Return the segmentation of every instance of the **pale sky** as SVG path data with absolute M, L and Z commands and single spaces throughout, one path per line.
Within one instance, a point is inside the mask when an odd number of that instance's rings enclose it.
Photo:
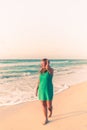
M 1 0 L 0 3 L 0 58 L 41 58 L 45 57 L 50 58 L 87 58 L 87 0 Z

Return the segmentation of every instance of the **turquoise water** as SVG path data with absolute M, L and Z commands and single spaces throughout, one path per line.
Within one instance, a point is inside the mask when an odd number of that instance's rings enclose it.
M 3 60 L 4 59 L 0 60 L 0 106 L 8 105 L 12 105 L 24 102 L 29 101 L 37 100 L 37 97 L 35 97 L 35 89 L 38 79 L 39 75 L 40 63 L 40 59 L 11 59 Z M 54 69 L 54 77 L 53 81 L 54 85 L 54 94 L 55 94 L 62 91 L 67 88 L 71 85 L 76 83 L 79 82 L 86 80 L 87 68 L 87 60 L 82 60 L 58 59 L 50 59 L 50 64 Z
M 40 60 L 35 60 L 33 59 L 29 60 L 31 59 L 27 60 L 29 59 L 25 60 L 27 59 L 23 60 L 14 60 L 10 59 L 12 60 L 0 60 L 0 79 L 8 78 L 6 79 L 11 78 L 11 79 L 14 78 L 18 78 L 22 77 L 26 75 L 36 75 L 38 73 L 40 66 Z M 68 67 L 74 66 L 87 65 L 87 60 L 64 60 L 66 59 L 62 60 L 57 60 L 53 59 L 55 60 L 50 60 L 51 64 L 51 66 L 57 71 L 55 72 L 59 71 L 57 72 L 66 71 L 66 73 L 69 69 Z M 66 70 L 64 69 L 67 68 Z

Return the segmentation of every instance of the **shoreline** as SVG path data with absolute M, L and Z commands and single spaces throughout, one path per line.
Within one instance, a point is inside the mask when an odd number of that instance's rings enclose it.
M 40 102 L 38 101 L 29 102 L 18 104 L 17 105 L 0 107 L 0 129 L 3 130 L 22 130 L 27 129 L 25 130 L 33 129 L 44 130 L 45 127 L 45 130 L 58 130 L 56 129 L 63 130 L 74 130 L 86 130 L 87 128 L 87 81 L 85 82 L 83 82 L 70 87 L 70 88 L 63 91 L 62 92 L 55 95 L 53 101 L 53 116 L 49 119 L 49 123 L 43 127 L 42 122 L 44 118 Z
M 0 81 L 0 107 L 5 106 L 10 106 L 22 103 L 30 101 L 28 102 L 36 101 L 37 99 L 36 95 L 35 97 L 35 91 L 34 93 L 35 88 L 34 88 L 37 82 L 38 76 L 39 76 L 38 74 L 32 75 L 25 75 L 28 73 L 21 73 L 24 75 L 22 75 L 23 77 L 18 78 L 14 77 L 16 76 L 14 75 L 18 73 L 10 73 L 13 75 L 6 75 L 8 76 L 12 76 L 9 78 L 1 78 Z M 79 66 L 79 64 L 76 59 L 76 63 L 74 63 L 74 61 L 70 60 L 73 62 L 68 61 L 64 60 L 66 61 L 58 62 L 53 62 L 54 68 L 54 75 L 53 79 L 54 91 L 55 94 L 60 93 L 62 91 L 63 91 L 69 87 L 76 84 L 80 82 L 87 81 L 86 74 L 87 76 L 87 65 L 83 64 L 81 66 L 81 62 L 84 63 L 81 61 Z M 22 62 L 18 62 L 18 68 L 19 66 L 24 67 L 22 66 L 26 65 L 26 62 L 20 63 Z M 14 64 L 5 64 L 7 68 L 10 65 L 14 67 L 15 67 Z M 1 76 L 5 76 L 5 72 L 4 69 L 2 69 L 3 75 L 1 73 Z M 30 70 L 35 69 L 36 69 L 37 66 L 33 67 L 32 65 L 32 69 L 30 66 Z M 63 63 L 65 67 L 61 67 L 62 62 L 65 62 Z M 29 62 L 29 65 L 33 64 L 33 62 Z M 69 64 L 69 62 L 70 62 L 70 67 L 68 64 L 67 66 L 67 62 Z M 7 71 L 9 72 L 13 70 L 14 69 Z M 22 69 L 18 70 L 16 71 L 22 71 L 20 70 Z M 60 67 L 57 66 L 60 65 Z M 10 62 L 12 62 L 11 60 Z M 84 76 L 81 76 L 82 75 Z
M 58 90 L 54 93 L 54 96 L 55 96 L 63 92 L 63 91 L 66 91 L 68 89 L 79 84 L 82 84 L 82 83 L 87 82 L 87 80 L 85 79 L 80 81 L 77 81 L 78 82 L 72 83 L 71 85 L 70 84 L 61 84 L 61 85 L 59 84 L 57 88 L 59 89 L 59 91 Z M 13 107 L 17 105 L 26 104 L 27 103 L 35 102 L 38 101 L 38 98 L 36 97 L 33 99 L 32 100 L 28 100 L 28 101 L 20 102 L 20 103 L 14 103 L 14 104 L 10 104 L 8 105 L 7 103 L 6 105 L 0 105 L 0 108 L 3 108 L 3 107 L 11 107 L 11 106 Z M 61 87 L 61 88 L 58 88 L 58 87 Z M 64 87 L 64 85 L 66 86 Z M 63 87 L 63 88 L 62 87 Z

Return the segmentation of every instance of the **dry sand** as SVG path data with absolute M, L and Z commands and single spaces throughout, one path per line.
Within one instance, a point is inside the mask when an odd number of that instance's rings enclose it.
M 42 125 L 43 120 L 44 118 L 41 105 L 39 101 L 35 101 L 12 106 L 0 107 L 0 130 L 38 130 L 87 130 L 87 82 L 83 83 L 82 83 L 72 86 L 68 89 L 54 96 L 53 103 L 53 116 L 49 119 L 49 123 L 45 125 Z

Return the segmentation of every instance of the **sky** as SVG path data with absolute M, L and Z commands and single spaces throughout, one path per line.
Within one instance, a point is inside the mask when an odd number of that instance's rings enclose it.
M 0 59 L 7 58 L 43 58 L 43 57 L 60 59 L 63 58 L 69 58 L 76 59 L 78 58 L 83 59 L 87 58 L 87 0 L 35 0 L 3 0 L 1 1 L 0 2 Z

